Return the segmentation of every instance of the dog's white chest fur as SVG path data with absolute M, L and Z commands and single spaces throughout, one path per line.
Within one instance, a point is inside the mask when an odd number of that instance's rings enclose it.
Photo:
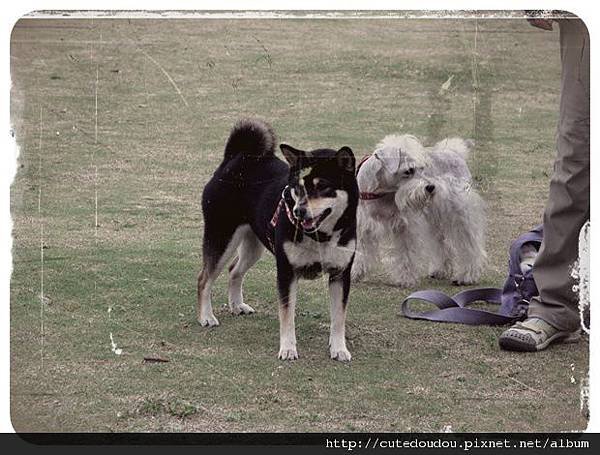
M 304 236 L 302 242 L 295 243 L 290 241 L 285 242 L 282 246 L 291 265 L 296 268 L 301 268 L 306 267 L 319 262 L 324 270 L 333 269 L 345 269 L 352 257 L 355 251 L 356 244 L 355 240 L 351 240 L 345 245 L 338 244 L 341 232 L 338 231 L 333 233 L 332 238 L 327 242 L 318 242 L 307 236 Z

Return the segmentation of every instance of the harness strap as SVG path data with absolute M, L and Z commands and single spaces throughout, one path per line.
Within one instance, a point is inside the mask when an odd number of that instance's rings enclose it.
M 331 235 L 321 232 L 317 230 L 317 231 L 309 233 L 303 231 L 304 234 L 319 243 L 321 243 L 328 242 L 332 237 Z
M 293 214 L 288 203 L 288 187 L 286 186 L 282 192 L 280 200 L 269 223 L 269 228 L 267 234 L 267 239 L 271 247 L 271 250 L 274 251 L 274 231 L 279 220 L 279 215 L 282 209 L 282 206 L 285 207 L 286 214 L 291 224 L 303 234 L 320 243 L 326 242 L 331 240 L 332 236 L 326 233 L 320 232 L 318 230 L 314 232 L 305 232 L 302 228 L 298 220 Z

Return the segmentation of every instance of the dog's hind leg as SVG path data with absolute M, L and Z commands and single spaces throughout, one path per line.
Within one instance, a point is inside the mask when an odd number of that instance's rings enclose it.
M 256 312 L 252 307 L 244 303 L 242 290 L 243 280 L 246 273 L 260 258 L 264 249 L 262 244 L 253 232 L 250 229 L 244 236 L 238 249 L 238 255 L 237 259 L 230 269 L 229 294 L 229 302 L 230 310 L 233 315 L 250 314 Z
M 216 326 L 220 324 L 214 315 L 211 300 L 211 292 L 213 283 L 217 279 L 227 262 L 229 262 L 240 243 L 250 228 L 247 224 L 239 226 L 229 235 L 225 235 L 221 232 L 211 229 L 216 227 L 205 224 L 205 230 L 203 244 L 203 267 L 198 277 L 197 284 L 197 299 L 196 314 L 198 322 L 203 326 Z

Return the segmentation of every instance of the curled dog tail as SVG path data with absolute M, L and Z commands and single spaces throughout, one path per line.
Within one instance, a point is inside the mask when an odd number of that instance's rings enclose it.
M 274 155 L 277 141 L 275 134 L 271 126 L 267 123 L 261 120 L 255 119 L 240 119 L 233 127 L 225 147 L 224 159 L 228 160 L 241 153 L 248 156 L 258 159 Z
M 453 152 L 457 154 L 466 161 L 468 158 L 471 151 L 475 144 L 474 140 L 468 139 L 464 139 L 456 137 L 447 138 L 437 143 L 433 148 L 440 151 L 449 151 Z

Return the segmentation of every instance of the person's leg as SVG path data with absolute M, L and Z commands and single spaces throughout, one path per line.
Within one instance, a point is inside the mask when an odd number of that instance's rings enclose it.
M 572 268 L 578 256 L 578 242 L 580 229 L 589 217 L 590 174 L 589 71 L 589 37 L 582 20 L 561 20 L 560 25 L 562 72 L 560 115 L 557 142 L 557 156 L 544 217 L 544 237 L 541 249 L 534 266 L 534 276 L 540 295 L 531 302 L 528 317 L 539 317 L 561 331 L 573 331 L 579 327 L 578 296 L 573 290 Z
M 548 346 L 551 342 L 565 338 L 580 326 L 577 295 L 573 290 L 572 268 L 578 256 L 578 241 L 580 229 L 589 217 L 590 204 L 589 199 L 589 36 L 582 20 L 560 20 L 560 35 L 562 68 L 560 113 L 557 142 L 557 156 L 551 181 L 549 196 L 544 215 L 544 237 L 541 249 L 534 266 L 534 276 L 540 295 L 531 301 L 527 321 L 506 331 L 500 338 L 500 347 L 517 350 L 540 350 Z

